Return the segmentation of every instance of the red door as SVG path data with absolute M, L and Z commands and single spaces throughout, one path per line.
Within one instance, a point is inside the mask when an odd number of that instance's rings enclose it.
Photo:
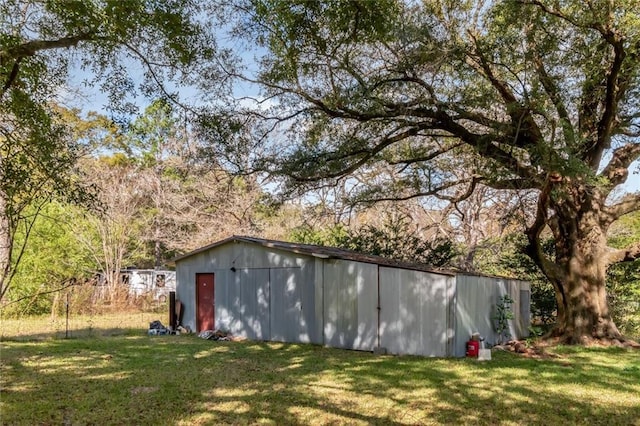
M 215 329 L 214 312 L 215 293 L 214 288 L 214 274 L 210 273 L 211 274 L 196 274 L 196 292 L 197 310 L 196 314 L 197 322 L 197 331 L 211 330 Z

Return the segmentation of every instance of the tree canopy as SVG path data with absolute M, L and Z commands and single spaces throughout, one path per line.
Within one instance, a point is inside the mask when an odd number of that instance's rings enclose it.
M 528 242 L 525 250 L 555 287 L 559 321 L 554 334 L 571 343 L 593 338 L 618 339 L 622 338 L 610 316 L 604 290 L 608 265 L 640 257 L 640 242 L 618 250 L 607 246 L 606 234 L 610 225 L 625 214 L 640 209 L 640 192 L 616 199 L 614 190 L 627 180 L 631 164 L 640 157 L 640 21 L 635 0 L 521 0 L 474 2 L 329 1 L 325 2 L 254 0 L 242 5 L 245 16 L 237 30 L 265 50 L 258 75 L 243 77 L 260 85 L 274 108 L 253 112 L 263 123 L 266 156 L 257 157 L 254 167 L 284 176 L 288 188 L 306 188 L 348 179 L 367 170 L 386 170 L 386 174 L 352 183 L 360 189 L 354 201 L 398 200 L 432 195 L 452 204 L 467 198 L 480 184 L 501 190 L 534 193 L 538 200 L 522 223 Z M 554 256 L 545 255 L 541 242 L 544 232 L 554 236 Z
M 135 94 L 160 96 L 177 102 L 177 88 L 191 85 L 212 86 L 223 81 L 216 78 L 214 55 L 219 54 L 207 21 L 202 19 L 200 2 L 189 0 L 171 0 L 151 2 L 142 0 L 113 1 L 109 0 L 75 1 L 4 0 L 0 4 L 0 285 L 0 299 L 6 292 L 21 249 L 14 246 L 14 235 L 19 226 L 30 226 L 28 218 L 22 213 L 28 204 L 54 197 L 84 203 L 91 202 L 92 190 L 84 185 L 76 165 L 82 153 L 82 142 L 72 136 L 56 106 L 74 89 L 69 85 L 72 72 L 86 74 L 85 84 L 98 86 L 109 100 L 109 107 L 116 112 L 127 113 L 135 109 L 132 100 Z M 134 69 L 141 70 L 140 76 L 133 74 Z M 211 79 L 202 78 L 204 73 Z

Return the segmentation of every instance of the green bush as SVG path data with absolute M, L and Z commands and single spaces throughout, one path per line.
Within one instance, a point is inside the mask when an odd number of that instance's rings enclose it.
M 339 225 L 323 230 L 315 230 L 311 227 L 305 226 L 294 229 L 290 235 L 290 239 L 296 242 L 331 246 L 338 247 L 372 255 L 380 256 L 401 261 L 422 263 L 434 267 L 452 267 L 455 258 L 459 255 L 456 245 L 451 241 L 443 238 L 436 238 L 429 240 L 420 237 L 410 225 L 410 219 L 405 216 L 398 216 L 394 218 L 387 218 L 382 227 L 367 225 L 355 230 Z

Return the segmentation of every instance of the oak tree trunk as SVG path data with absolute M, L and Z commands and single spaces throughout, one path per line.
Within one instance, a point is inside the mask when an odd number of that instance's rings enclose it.
M 557 322 L 551 336 L 560 338 L 563 343 L 572 344 L 579 344 L 586 343 L 591 339 L 622 340 L 622 337 L 611 317 L 606 294 L 606 263 L 603 251 L 585 237 L 583 241 L 579 241 L 574 248 L 572 257 L 568 261 L 560 263 L 561 274 L 554 281 L 558 311 Z
M 605 341 L 620 341 L 624 339 L 611 317 L 606 292 L 606 276 L 609 263 L 607 252 L 606 234 L 609 223 L 606 217 L 601 213 L 605 198 L 592 187 L 577 184 L 554 189 L 554 193 L 541 194 L 541 198 L 549 195 L 548 208 L 555 214 L 546 220 L 552 231 L 555 242 L 555 262 L 546 262 L 542 255 L 533 256 L 535 261 L 555 287 L 557 307 L 557 322 L 550 335 L 567 344 L 583 344 L 595 339 Z

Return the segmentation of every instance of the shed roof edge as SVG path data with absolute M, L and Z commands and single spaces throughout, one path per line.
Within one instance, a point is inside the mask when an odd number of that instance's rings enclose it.
M 399 261 L 379 256 L 365 254 L 354 251 L 334 247 L 297 243 L 243 236 L 234 235 L 202 247 L 185 254 L 172 259 L 171 263 L 176 263 L 190 257 L 227 244 L 233 242 L 243 242 L 286 251 L 298 254 L 314 256 L 325 259 L 329 258 L 355 261 L 364 263 L 375 264 L 385 267 L 392 267 L 402 269 L 414 270 L 450 276 L 455 276 L 458 272 L 434 268 L 424 264 Z

